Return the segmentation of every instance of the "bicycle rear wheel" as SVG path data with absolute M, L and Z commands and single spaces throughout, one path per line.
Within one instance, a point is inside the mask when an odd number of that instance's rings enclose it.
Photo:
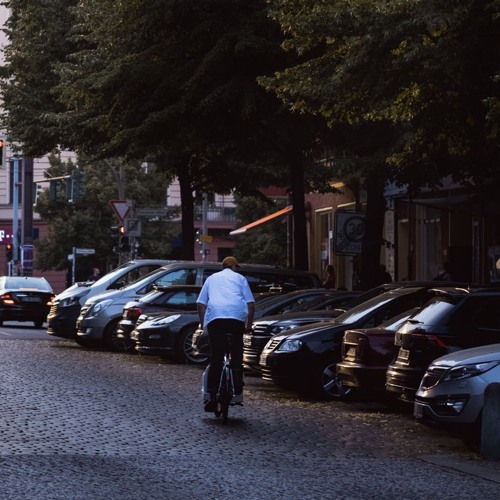
M 218 416 L 222 415 L 223 421 L 225 424 L 228 419 L 228 412 L 230 404 L 232 397 L 232 391 L 230 374 L 230 370 L 228 367 L 224 367 L 221 377 L 221 383 L 219 389 L 218 402 L 216 415 Z

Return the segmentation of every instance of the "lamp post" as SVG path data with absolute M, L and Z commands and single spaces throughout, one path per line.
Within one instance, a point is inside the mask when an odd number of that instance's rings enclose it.
M 9 267 L 9 274 L 17 277 L 18 271 L 17 267 L 19 256 L 19 184 L 19 167 L 21 158 L 18 152 L 14 152 L 12 157 L 13 161 L 13 222 L 12 226 L 13 230 L 12 239 L 13 245 L 12 262 Z

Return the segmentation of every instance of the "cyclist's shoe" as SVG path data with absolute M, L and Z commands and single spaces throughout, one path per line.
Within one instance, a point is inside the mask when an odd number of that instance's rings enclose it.
M 204 410 L 207 412 L 214 412 L 217 408 L 217 403 L 216 396 L 214 395 L 212 395 L 210 399 L 211 400 L 206 401 L 204 405 Z

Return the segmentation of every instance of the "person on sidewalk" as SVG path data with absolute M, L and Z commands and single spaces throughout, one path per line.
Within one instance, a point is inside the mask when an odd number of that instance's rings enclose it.
M 207 380 L 207 386 L 210 393 L 210 399 L 205 405 L 205 410 L 210 412 L 216 410 L 216 392 L 222 369 L 224 355 L 230 341 L 231 366 L 233 373 L 235 395 L 241 400 L 243 388 L 243 369 L 242 365 L 243 353 L 243 335 L 245 331 L 251 331 L 255 306 L 255 300 L 245 277 L 237 272 L 238 262 L 233 256 L 225 258 L 222 262 L 222 270 L 208 277 L 203 285 L 197 300 L 197 309 L 201 325 L 208 330 L 210 349 L 210 361 Z

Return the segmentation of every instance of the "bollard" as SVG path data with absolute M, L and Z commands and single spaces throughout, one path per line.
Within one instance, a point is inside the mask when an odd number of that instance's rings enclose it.
M 483 457 L 489 459 L 500 459 L 500 434 L 499 430 L 500 408 L 500 383 L 492 383 L 486 387 L 484 395 L 481 436 L 480 452 Z

